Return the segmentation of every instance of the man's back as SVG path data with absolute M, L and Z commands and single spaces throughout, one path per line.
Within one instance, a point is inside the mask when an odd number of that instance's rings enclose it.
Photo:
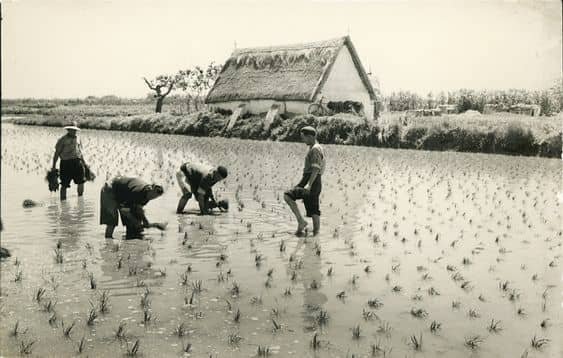
M 115 197 L 119 204 L 136 205 L 146 205 L 148 202 L 145 189 L 149 184 L 138 178 L 130 177 L 117 177 L 112 180 L 112 187 Z

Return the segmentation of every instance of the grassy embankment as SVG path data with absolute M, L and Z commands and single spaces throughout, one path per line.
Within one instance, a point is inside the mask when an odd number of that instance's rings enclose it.
M 228 118 L 217 113 L 203 112 L 179 115 L 169 113 L 157 114 L 151 113 L 152 108 L 149 104 L 127 105 L 81 105 L 30 106 L 26 104 L 11 104 L 2 108 L 2 116 L 18 115 L 26 117 L 8 120 L 16 124 L 54 126 L 62 126 L 71 118 L 77 120 L 82 128 L 179 134 L 197 136 L 220 136 L 262 140 L 299 141 L 299 129 L 305 125 L 314 125 L 319 130 L 319 142 L 327 143 L 381 147 L 447 151 L 475 152 L 550 157 L 561 157 L 562 114 L 554 117 L 533 117 L 504 113 L 485 115 L 471 115 L 465 114 L 436 117 L 425 117 L 407 118 L 402 113 L 384 113 L 376 123 L 369 123 L 349 115 L 341 114 L 330 117 L 315 117 L 308 115 L 301 115 L 275 121 L 269 130 L 264 130 L 262 122 L 263 116 L 253 116 L 239 120 L 229 134 L 224 129 Z

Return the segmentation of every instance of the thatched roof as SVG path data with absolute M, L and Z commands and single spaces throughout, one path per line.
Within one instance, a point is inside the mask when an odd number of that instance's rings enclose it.
M 312 101 L 327 79 L 333 64 L 341 48 L 345 45 L 350 52 L 355 66 L 371 98 L 375 100 L 375 92 L 353 46 L 350 38 L 348 36 L 325 41 L 285 46 L 236 49 L 224 65 L 221 72 L 206 99 L 206 103 L 259 99 Z

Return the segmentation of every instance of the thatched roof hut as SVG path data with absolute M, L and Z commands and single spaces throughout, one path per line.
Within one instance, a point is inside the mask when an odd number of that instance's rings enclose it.
M 236 49 L 224 65 L 213 87 L 206 98 L 206 103 L 222 107 L 228 104 L 237 105 L 244 102 L 253 101 L 256 105 L 257 101 L 310 103 L 315 101 L 320 92 L 324 94 L 325 87 L 332 77 L 336 78 L 331 82 L 336 82 L 328 92 L 334 92 L 327 98 L 335 100 L 356 100 L 367 105 L 376 99 L 374 88 L 360 61 L 349 36 L 324 41 L 284 46 Z

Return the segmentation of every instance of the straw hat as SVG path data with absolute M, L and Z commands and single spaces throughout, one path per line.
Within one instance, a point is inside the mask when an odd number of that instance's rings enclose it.
M 65 126 L 64 129 L 69 130 L 81 131 L 80 130 L 76 121 L 72 121 L 70 124 L 70 125 Z

